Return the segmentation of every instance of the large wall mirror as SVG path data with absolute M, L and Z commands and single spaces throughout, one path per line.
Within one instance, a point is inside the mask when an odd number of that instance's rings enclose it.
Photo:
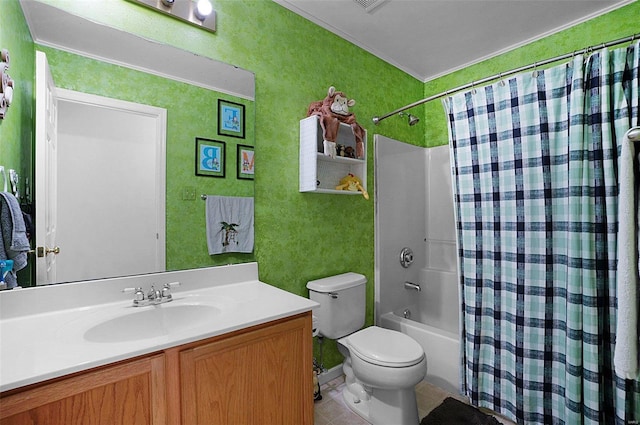
M 205 227 L 205 202 L 202 195 L 253 196 L 253 181 L 236 171 L 242 161 L 236 156 L 242 147 L 254 148 L 255 78 L 252 72 L 90 21 L 36 0 L 20 0 L 21 5 L 38 53 L 36 75 L 47 65 L 58 99 L 57 114 L 58 120 L 53 137 L 47 133 L 45 138 L 56 140 L 57 166 L 38 162 L 38 137 L 44 130 L 36 113 L 35 186 L 33 203 L 37 213 L 46 204 L 56 207 L 50 212 L 36 214 L 36 233 L 48 238 L 54 233 L 55 241 L 44 240 L 37 244 L 43 257 L 30 256 L 32 284 L 58 283 L 253 261 L 253 254 L 208 255 Z M 225 165 L 223 176 L 196 175 L 196 139 L 208 139 L 224 147 Z M 239 105 L 244 112 L 244 131 L 241 135 L 220 131 L 218 122 L 220 101 L 224 104 Z M 38 94 L 44 77 L 37 76 L 35 89 L 36 107 L 43 96 Z M 57 265 L 58 272 L 46 277 L 52 259 Z M 55 216 L 55 227 L 43 222 L 44 215 Z M 146 241 L 134 239 L 137 233 L 154 236 Z

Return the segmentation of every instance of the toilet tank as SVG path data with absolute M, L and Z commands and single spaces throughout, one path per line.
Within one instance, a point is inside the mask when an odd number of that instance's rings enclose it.
M 352 333 L 362 328 L 365 322 L 366 300 L 366 276 L 350 272 L 307 282 L 310 299 L 319 303 L 320 307 L 313 312 L 317 319 L 318 330 L 320 335 L 331 339 L 337 339 Z

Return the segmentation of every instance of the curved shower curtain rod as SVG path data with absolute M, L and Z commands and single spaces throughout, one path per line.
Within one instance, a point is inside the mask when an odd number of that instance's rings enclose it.
M 593 46 L 588 47 L 574 52 L 558 56 L 514 69 L 475 81 L 420 100 L 400 108 L 381 116 L 375 116 L 371 119 L 376 126 L 380 121 L 404 111 L 436 99 L 447 96 L 454 93 L 471 88 L 478 85 L 501 79 L 506 76 L 512 75 L 517 73 L 549 64 L 555 62 L 574 57 L 576 55 L 592 52 L 597 48 L 605 48 L 629 42 L 633 42 L 636 38 L 640 39 L 640 34 L 634 34 L 634 35 Z

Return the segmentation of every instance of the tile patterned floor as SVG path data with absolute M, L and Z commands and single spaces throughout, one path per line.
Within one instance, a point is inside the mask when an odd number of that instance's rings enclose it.
M 369 425 L 369 423 L 350 410 L 345 403 L 342 397 L 342 390 L 344 387 L 344 375 L 323 385 L 321 391 L 323 398 L 322 400 L 315 402 L 315 425 Z M 458 399 L 464 401 L 463 397 L 455 395 L 423 381 L 416 386 L 416 394 L 418 403 L 419 417 L 422 418 L 441 403 L 445 398 L 450 396 Z M 515 425 L 514 423 L 501 417 L 496 417 L 503 425 Z

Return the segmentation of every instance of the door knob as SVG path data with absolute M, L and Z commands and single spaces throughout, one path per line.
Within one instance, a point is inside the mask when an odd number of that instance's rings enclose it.
M 37 255 L 37 257 L 41 258 L 50 253 L 52 253 L 56 255 L 60 253 L 60 248 L 57 246 L 53 248 L 45 247 L 37 247 L 36 251 Z

